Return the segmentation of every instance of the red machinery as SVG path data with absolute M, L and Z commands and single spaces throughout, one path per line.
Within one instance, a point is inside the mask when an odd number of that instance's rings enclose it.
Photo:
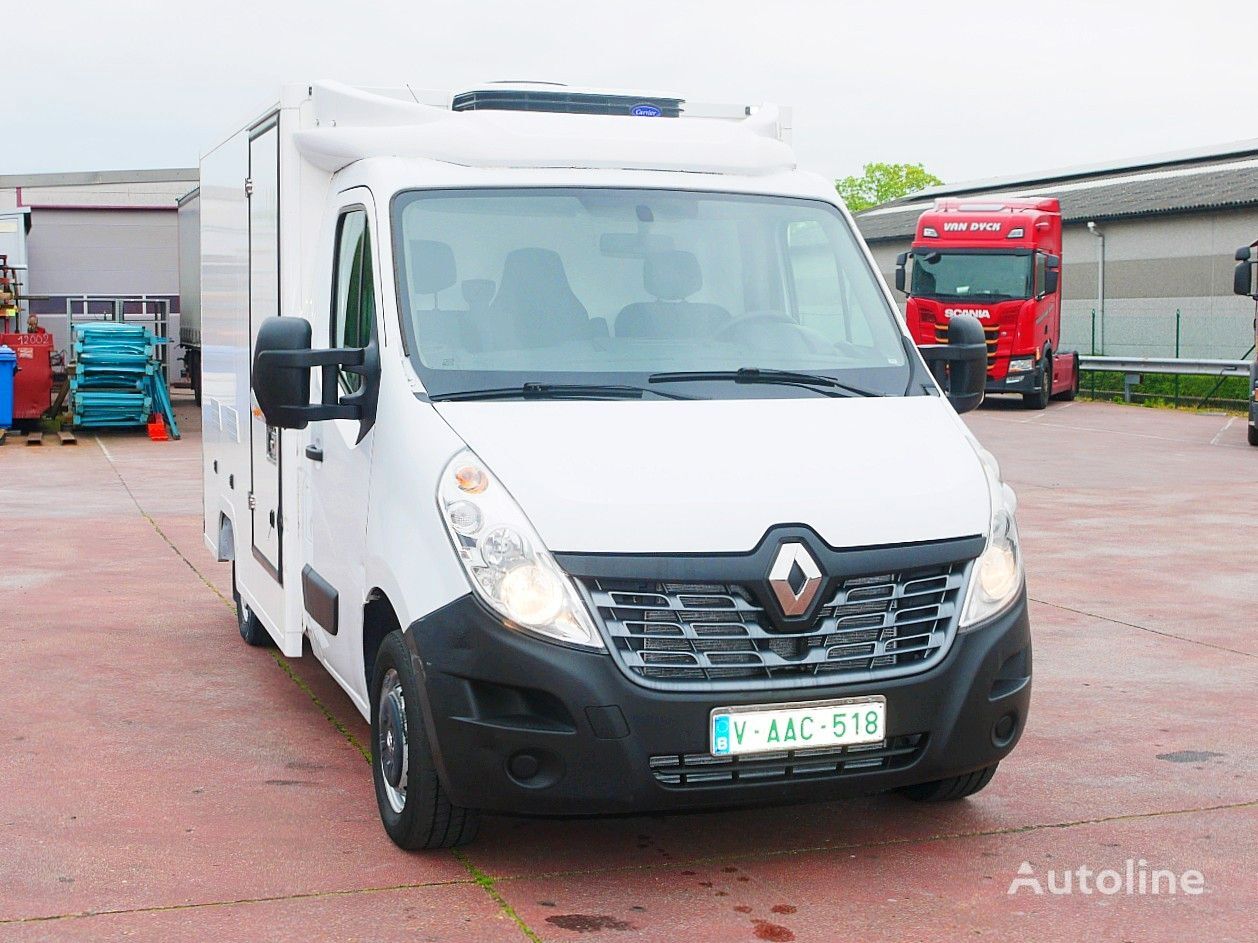
M 35 420 L 43 416 L 52 406 L 53 375 L 51 362 L 54 339 L 52 333 L 0 333 L 0 344 L 12 348 L 16 356 L 16 371 L 14 377 L 13 406 L 13 419 L 18 420 Z
M 1061 350 L 1061 218 L 1059 201 L 1053 198 L 978 200 L 941 199 L 920 217 L 911 251 L 897 258 L 896 287 L 905 292 L 905 267 L 911 255 L 913 263 L 905 316 L 910 331 L 918 344 L 946 343 L 948 320 L 960 316 L 977 318 L 983 326 L 988 348 L 988 392 L 1020 392 L 1027 406 L 1043 410 L 1051 397 L 1072 399 L 1078 388 L 1078 354 Z

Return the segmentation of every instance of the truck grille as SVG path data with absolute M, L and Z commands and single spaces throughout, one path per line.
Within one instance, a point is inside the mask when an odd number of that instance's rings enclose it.
M 921 671 L 943 657 L 953 637 L 966 564 L 958 562 L 899 572 L 853 577 L 842 581 L 809 625 L 779 631 L 745 585 L 595 578 L 581 580 L 608 635 L 609 646 L 624 670 L 652 686 L 683 687 L 706 690 L 772 681 L 775 686 L 804 687 L 869 680 Z
M 986 342 L 988 366 L 989 370 L 994 367 L 996 361 L 999 336 L 999 325 L 982 324 Z M 948 344 L 948 324 L 934 324 L 935 344 Z
M 804 751 L 790 751 L 742 757 L 715 757 L 708 754 L 692 754 L 652 756 L 649 763 L 655 781 L 670 787 L 703 787 L 722 784 L 771 782 L 788 780 L 837 778 L 856 774 L 905 768 L 915 762 L 926 746 L 927 734 L 921 733 L 892 738 L 884 743 Z

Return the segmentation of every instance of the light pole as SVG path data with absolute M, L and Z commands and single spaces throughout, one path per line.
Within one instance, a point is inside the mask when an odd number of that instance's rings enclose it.
M 1105 313 L 1104 309 L 1105 299 L 1105 234 L 1094 221 L 1088 221 L 1087 226 L 1089 232 L 1098 239 L 1098 276 L 1097 301 L 1100 324 L 1101 354 L 1105 352 Z

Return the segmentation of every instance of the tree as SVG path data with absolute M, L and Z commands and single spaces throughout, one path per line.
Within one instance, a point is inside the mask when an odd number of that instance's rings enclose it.
M 851 212 L 856 213 L 926 188 L 943 184 L 942 180 L 925 170 L 922 164 L 894 164 L 877 162 L 865 164 L 861 176 L 848 176 L 836 182 L 836 190 Z

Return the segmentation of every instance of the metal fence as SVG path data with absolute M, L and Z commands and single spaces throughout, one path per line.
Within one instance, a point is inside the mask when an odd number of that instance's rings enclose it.
M 1242 408 L 1248 404 L 1250 367 L 1254 353 L 1255 324 L 1253 313 L 1229 312 L 1187 316 L 1181 308 L 1167 313 L 1107 313 L 1103 319 L 1094 308 L 1081 317 L 1079 312 L 1063 312 L 1062 348 L 1079 350 L 1085 375 L 1081 387 L 1091 397 L 1200 407 L 1207 405 Z
M 1255 332 L 1253 307 L 1238 311 L 1198 311 L 1177 307 L 1159 311 L 1133 310 L 1123 300 L 1106 301 L 1105 315 L 1101 317 L 1095 309 L 1064 307 L 1062 317 L 1062 348 L 1084 354 L 1129 357 L 1152 357 L 1200 359 L 1244 359 L 1253 348 Z

